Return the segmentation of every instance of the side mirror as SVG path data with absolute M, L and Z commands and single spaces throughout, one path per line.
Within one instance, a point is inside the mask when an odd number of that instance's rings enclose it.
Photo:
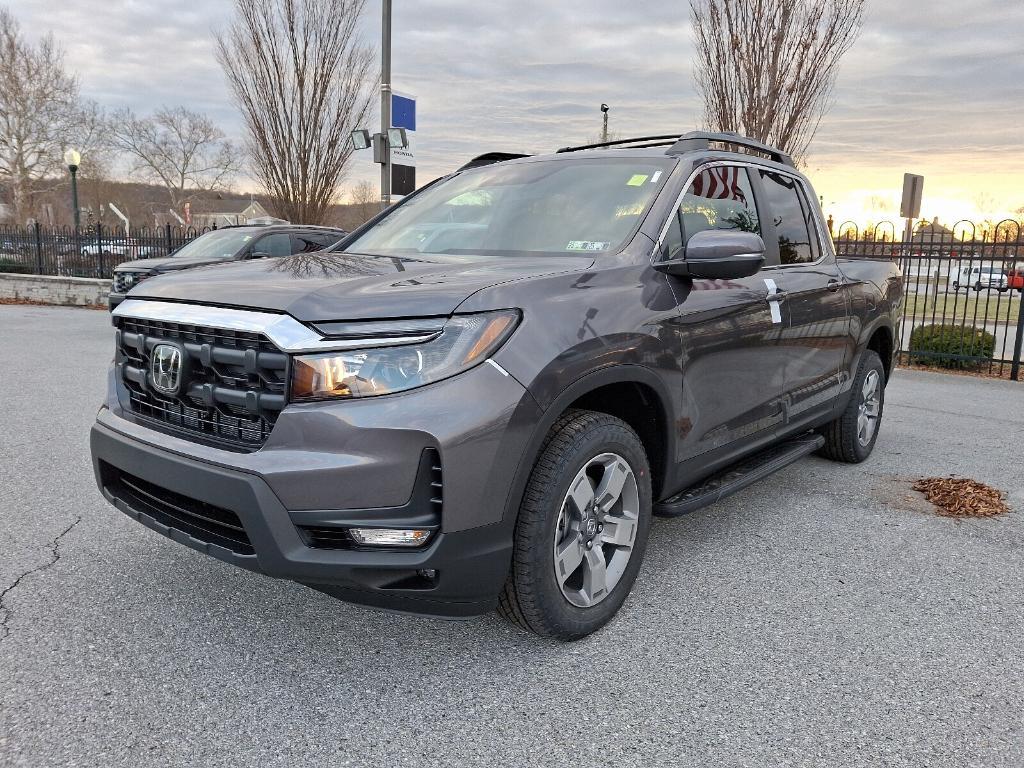
M 732 279 L 750 276 L 757 273 L 765 262 L 765 246 L 761 237 L 754 233 L 724 230 L 706 230 L 694 234 L 686 244 L 685 259 L 674 259 L 654 264 L 656 269 L 675 276 L 702 279 Z
M 261 251 L 254 251 L 249 254 L 247 258 L 252 259 L 268 258 L 271 254 Z

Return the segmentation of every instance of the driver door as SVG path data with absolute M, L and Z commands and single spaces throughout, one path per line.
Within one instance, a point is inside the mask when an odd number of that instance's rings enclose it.
M 676 322 L 682 356 L 684 417 L 690 421 L 681 460 L 730 446 L 741 452 L 746 444 L 773 433 L 784 421 L 783 401 L 785 358 L 778 346 L 783 328 L 782 307 L 776 302 L 768 302 L 769 289 L 764 270 L 750 277 L 726 280 L 685 279 L 670 277 L 678 299 L 680 315 Z M 665 239 L 665 257 L 671 258 L 684 249 L 686 241 L 696 233 L 707 229 L 740 230 L 761 234 L 760 215 L 754 189 L 746 166 L 724 164 L 710 166 L 698 174 L 683 197 Z

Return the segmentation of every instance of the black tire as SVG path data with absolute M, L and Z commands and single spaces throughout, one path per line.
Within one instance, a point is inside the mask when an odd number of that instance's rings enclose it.
M 877 353 L 872 350 L 865 350 L 860 361 L 847 406 L 841 415 L 820 430 L 825 438 L 825 444 L 817 453 L 831 460 L 849 463 L 860 463 L 869 457 L 876 443 L 884 412 L 885 374 L 884 367 Z M 861 440 L 859 424 L 861 413 L 861 406 L 864 402 L 864 394 L 865 382 L 872 373 L 877 377 L 877 414 L 870 438 L 866 443 Z
M 542 636 L 568 641 L 580 639 L 598 630 L 616 614 L 630 592 L 640 568 L 650 529 L 652 500 L 649 465 L 643 445 L 634 431 L 623 421 L 607 414 L 574 409 L 566 412 L 552 427 L 532 471 L 523 496 L 516 526 L 511 570 L 499 602 L 498 611 L 501 616 L 522 628 Z M 595 457 L 608 452 L 615 453 L 628 463 L 636 481 L 639 502 L 635 536 L 629 558 L 617 582 L 604 598 L 589 607 L 578 607 L 569 602 L 555 576 L 555 533 L 570 484 Z
M 953 290 L 954 292 L 958 292 L 960 290 L 960 286 L 959 282 L 954 281 L 952 285 Z

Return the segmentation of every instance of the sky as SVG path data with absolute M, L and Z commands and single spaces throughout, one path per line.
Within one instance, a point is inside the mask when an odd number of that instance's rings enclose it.
M 624 136 L 683 132 L 701 127 L 701 102 L 693 82 L 693 48 L 687 0 L 562 0 L 556 3 L 534 0 L 400 0 L 394 3 L 393 86 L 418 98 L 418 130 L 415 137 L 419 184 L 451 170 L 486 151 L 546 152 L 599 134 L 602 102 L 610 104 L 611 131 Z M 1024 206 L 1024 18 L 1024 0 L 869 0 L 862 34 L 841 65 L 832 105 L 821 124 L 804 168 L 835 221 L 897 219 L 904 171 L 925 175 L 922 218 L 998 220 Z M 184 105 L 212 116 L 231 137 L 242 141 L 244 126 L 214 56 L 212 32 L 232 18 L 232 0 L 175 3 L 159 0 L 4 0 L 30 35 L 52 31 L 65 48 L 67 66 L 79 75 L 83 94 L 109 108 L 129 107 L 142 113 L 164 106 Z M 368 152 L 357 153 L 345 185 L 380 178 Z M 380 1 L 369 0 L 364 23 L 366 41 L 378 44 L 380 32 Z M 235 187 L 255 190 L 255 182 L 241 177 Z

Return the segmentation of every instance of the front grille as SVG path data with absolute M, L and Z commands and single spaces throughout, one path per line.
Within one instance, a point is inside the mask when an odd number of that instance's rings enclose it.
M 240 555 L 253 555 L 255 551 L 239 518 L 234 512 L 163 488 L 103 463 L 101 473 L 104 485 L 110 493 L 136 511 L 146 514 L 165 526 L 181 531 L 197 540 L 223 547 Z
M 113 277 L 113 291 L 116 293 L 126 293 L 143 279 L 147 274 L 143 272 L 123 271 L 116 271 Z
M 255 451 L 264 444 L 286 402 L 289 361 L 263 334 L 212 328 L 180 323 L 122 317 L 115 317 L 118 371 L 129 395 L 128 410 L 141 419 L 192 439 L 239 451 Z M 177 345 L 182 353 L 182 380 L 177 394 L 172 396 L 156 391 L 149 376 L 153 348 L 162 341 Z

